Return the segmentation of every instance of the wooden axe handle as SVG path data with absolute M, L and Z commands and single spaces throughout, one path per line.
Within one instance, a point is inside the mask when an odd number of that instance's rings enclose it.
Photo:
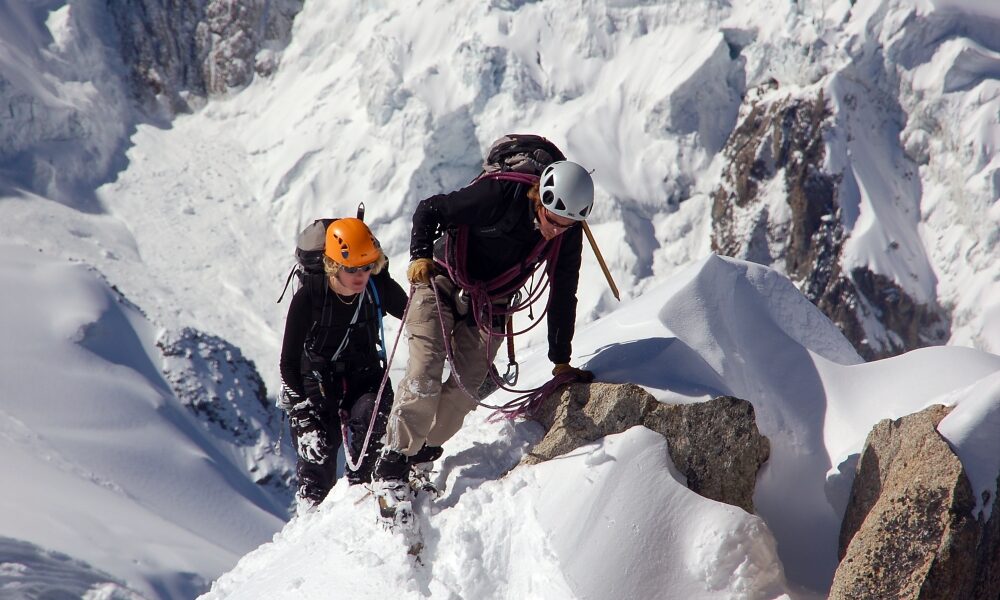
M 616 285 L 596 242 L 587 222 L 582 220 L 582 226 L 588 240 L 593 250 L 601 268 L 608 282 L 614 297 L 620 301 L 620 296 L 619 291 Z

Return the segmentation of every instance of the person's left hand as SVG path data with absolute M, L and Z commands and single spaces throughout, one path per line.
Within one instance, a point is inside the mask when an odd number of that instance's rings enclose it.
M 577 381 L 584 383 L 589 383 L 593 381 L 595 377 L 594 373 L 590 371 L 581 369 L 574 367 L 567 363 L 560 363 L 555 365 L 552 371 L 553 376 L 558 376 L 564 374 L 571 374 L 575 377 Z

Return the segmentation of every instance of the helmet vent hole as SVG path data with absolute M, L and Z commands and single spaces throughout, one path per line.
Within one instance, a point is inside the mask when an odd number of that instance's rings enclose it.
M 566 206 L 562 200 L 563 199 L 557 199 L 554 208 L 557 210 L 562 211 L 566 211 Z
M 580 216 L 586 218 L 588 215 L 592 207 L 592 205 L 586 207 L 580 211 Z
M 554 196 L 552 192 L 547 189 L 543 194 L 542 199 L 542 203 L 547 206 L 551 205 L 554 201 Z
M 548 187 L 552 187 L 554 184 L 554 178 L 550 173 L 548 176 L 542 184 L 543 186 Z

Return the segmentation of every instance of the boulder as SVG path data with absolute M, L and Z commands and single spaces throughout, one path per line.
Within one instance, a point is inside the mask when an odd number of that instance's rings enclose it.
M 978 548 L 975 581 L 972 599 L 977 600 L 1000 600 L 1000 506 L 994 498 L 991 515 L 982 525 L 982 536 Z M 1000 491 L 1000 474 L 998 474 L 996 490 Z M 984 498 L 984 504 L 990 499 Z
M 607 436 L 640 425 L 662 434 L 667 440 L 670 457 L 675 465 L 687 478 L 687 486 L 700 495 L 753 512 L 752 498 L 758 469 L 769 457 L 769 441 L 757 431 L 752 404 L 744 400 L 725 396 L 701 403 L 677 405 L 661 404 L 641 387 L 631 384 L 573 384 L 549 397 L 533 416 L 547 431 L 546 436 L 522 459 L 522 464 L 535 464 L 569 452 Z
M 961 600 L 972 598 L 977 579 L 977 549 L 982 538 L 982 524 L 972 515 L 975 504 L 971 485 L 960 461 L 935 428 L 949 412 L 948 408 L 936 405 L 921 412 L 898 419 L 880 421 L 869 435 L 859 461 L 850 499 L 842 525 L 839 544 L 840 561 L 829 595 L 830 599 L 876 598 Z M 977 596 L 996 599 L 998 591 L 994 590 L 991 596 Z

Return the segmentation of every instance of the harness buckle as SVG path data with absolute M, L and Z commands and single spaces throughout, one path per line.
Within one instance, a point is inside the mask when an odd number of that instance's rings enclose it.
M 508 385 L 514 385 L 517 383 L 519 375 L 519 364 L 515 361 L 513 361 L 508 364 L 507 372 L 504 374 L 503 379 Z

